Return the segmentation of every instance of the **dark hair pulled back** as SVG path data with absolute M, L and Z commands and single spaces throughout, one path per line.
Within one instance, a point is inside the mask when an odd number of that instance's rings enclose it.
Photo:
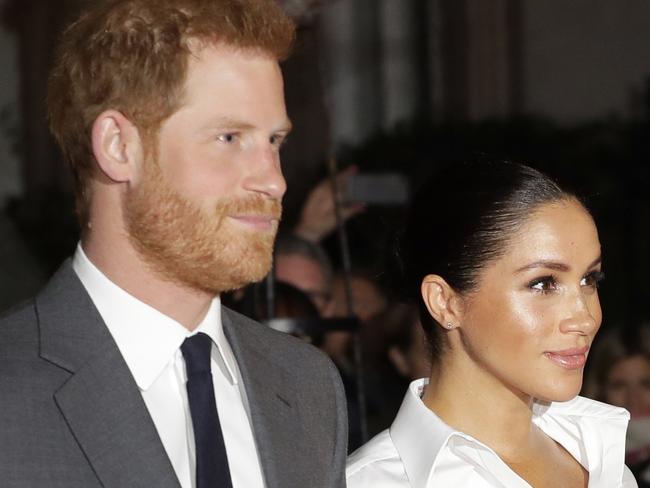
M 563 190 L 549 177 L 526 165 L 504 161 L 481 161 L 453 164 L 438 172 L 426 181 L 415 196 L 405 230 L 400 241 L 398 254 L 404 279 L 404 292 L 420 306 L 421 321 L 430 343 L 435 361 L 442 351 L 441 328 L 430 315 L 421 298 L 420 288 L 424 277 L 430 274 L 438 274 L 457 292 L 462 294 L 470 292 L 476 287 L 479 270 L 503 254 L 511 237 L 537 208 L 544 204 L 575 198 L 573 194 Z

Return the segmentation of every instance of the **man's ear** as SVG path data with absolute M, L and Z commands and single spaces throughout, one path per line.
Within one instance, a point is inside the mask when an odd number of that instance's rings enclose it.
M 133 180 L 137 173 L 143 155 L 142 144 L 138 129 L 130 120 L 119 111 L 110 109 L 103 112 L 95 119 L 92 129 L 92 146 L 94 155 L 100 170 L 111 181 L 119 183 Z
M 423 300 L 429 312 L 434 319 L 446 329 L 453 329 L 458 327 L 461 323 L 462 313 L 460 295 L 439 275 L 432 274 L 424 277 L 421 286 L 421 292 Z

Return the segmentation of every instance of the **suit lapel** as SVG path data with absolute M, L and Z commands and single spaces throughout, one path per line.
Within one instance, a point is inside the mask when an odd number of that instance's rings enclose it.
M 311 477 L 306 463 L 300 461 L 314 459 L 310 451 L 313 442 L 304 442 L 308 437 L 301 420 L 299 396 L 293 388 L 290 373 L 273 361 L 271 356 L 250 339 L 257 334 L 248 323 L 238 320 L 224 308 L 223 313 L 223 326 L 237 360 L 247 395 L 251 416 L 253 430 L 267 487 L 272 488 L 278 487 L 299 486 Z
M 41 357 L 71 372 L 69 380 L 55 393 L 55 401 L 72 433 L 104 488 L 147 487 L 179 488 L 179 484 L 139 391 L 119 350 L 68 261 L 55 276 L 37 299 L 37 306 L 41 339 Z

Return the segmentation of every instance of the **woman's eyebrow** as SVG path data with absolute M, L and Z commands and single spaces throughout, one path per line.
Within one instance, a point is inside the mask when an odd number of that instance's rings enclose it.
M 516 270 L 515 273 L 518 273 L 537 268 L 543 268 L 550 269 L 563 272 L 567 272 L 571 270 L 571 267 L 567 264 L 558 261 L 548 260 L 539 260 L 528 264 Z M 602 256 L 599 255 L 592 263 L 590 263 L 587 269 L 591 269 L 602 261 Z
M 570 266 L 564 263 L 556 261 L 550 260 L 539 260 L 528 264 L 516 270 L 515 273 L 518 273 L 537 268 L 543 268 L 555 270 L 565 272 L 570 271 Z

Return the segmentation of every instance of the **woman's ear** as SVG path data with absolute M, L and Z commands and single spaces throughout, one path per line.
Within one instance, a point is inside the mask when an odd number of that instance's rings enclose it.
M 432 274 L 424 277 L 421 286 L 421 292 L 423 300 L 429 312 L 434 319 L 446 329 L 450 330 L 459 326 L 461 322 L 461 311 L 459 305 L 459 294 L 439 275 Z
M 100 170 L 109 180 L 118 183 L 131 181 L 137 173 L 143 153 L 138 129 L 128 118 L 119 111 L 110 109 L 103 112 L 95 119 L 92 129 L 92 149 Z

